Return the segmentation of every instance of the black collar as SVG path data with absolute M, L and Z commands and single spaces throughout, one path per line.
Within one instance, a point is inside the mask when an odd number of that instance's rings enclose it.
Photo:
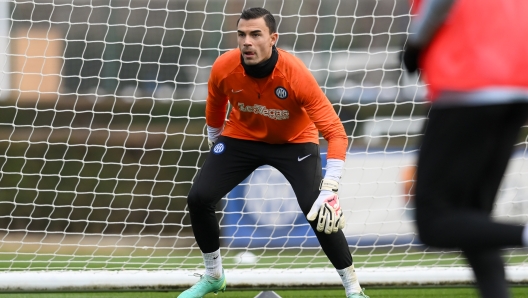
M 257 78 L 263 78 L 271 75 L 278 60 L 278 51 L 275 46 L 272 46 L 272 54 L 270 58 L 255 65 L 245 65 L 242 55 L 241 58 L 241 62 L 244 68 L 246 74 L 252 77 Z

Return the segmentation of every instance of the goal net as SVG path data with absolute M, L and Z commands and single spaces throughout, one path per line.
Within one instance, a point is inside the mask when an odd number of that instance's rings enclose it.
M 215 58 L 236 46 L 236 22 L 243 8 L 264 6 L 277 17 L 279 37 L 278 46 L 295 54 L 308 66 L 340 117 L 350 140 L 340 191 L 341 202 L 347 221 L 345 232 L 362 285 L 465 283 L 473 280 L 460 252 L 432 249 L 421 245 L 414 228 L 412 199 L 415 163 L 422 127 L 428 112 L 423 82 L 403 70 L 398 57 L 407 38 L 410 16 L 408 0 L 36 0 L 0 0 L 0 290 L 40 290 L 124 288 L 183 288 L 195 282 L 194 272 L 203 273 L 202 256 L 192 234 L 186 200 L 192 181 L 208 153 L 204 115 L 208 76 Z M 298 207 L 292 190 L 281 173 L 270 167 L 261 167 L 234 189 L 216 207 L 221 230 L 221 251 L 231 287 L 248 287 L 339 285 L 340 281 Z M 524 129 L 500 190 L 494 215 L 500 220 L 525 223 L 528 215 L 528 193 L 525 132 Z M 504 250 L 510 281 L 526 280 L 528 259 L 521 250 Z M 326 143 L 321 137 L 321 151 L 325 163 Z

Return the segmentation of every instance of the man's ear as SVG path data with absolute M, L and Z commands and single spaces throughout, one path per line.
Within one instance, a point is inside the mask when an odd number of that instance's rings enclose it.
M 276 43 L 278 38 L 278 33 L 274 33 L 272 34 L 271 35 L 271 44 L 273 47 Z

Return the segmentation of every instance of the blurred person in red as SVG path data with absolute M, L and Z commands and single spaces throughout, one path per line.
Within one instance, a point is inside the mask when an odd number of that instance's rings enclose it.
M 420 239 L 427 245 L 443 248 L 453 248 L 462 250 L 474 273 L 481 297 L 497 298 L 510 297 L 500 250 L 507 247 L 519 247 L 528 245 L 528 232 L 525 227 L 496 222 L 490 217 L 499 186 L 521 129 L 528 115 L 528 0 L 497 1 L 493 0 L 414 0 L 412 4 L 415 15 L 412 20 L 408 40 L 403 53 L 403 62 L 410 72 L 419 71 L 428 88 L 431 108 L 419 155 L 416 186 L 416 221 Z

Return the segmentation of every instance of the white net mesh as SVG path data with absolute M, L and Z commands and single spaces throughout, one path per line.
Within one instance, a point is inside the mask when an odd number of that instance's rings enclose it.
M 236 46 L 236 22 L 243 7 L 262 6 L 274 13 L 278 22 L 279 46 L 299 56 L 310 69 L 340 116 L 349 137 L 350 144 L 340 194 L 347 221 L 346 233 L 357 270 L 372 270 L 463 266 L 460 253 L 426 249 L 421 246 L 414 231 L 412 216 L 412 181 L 419 136 L 428 110 L 424 98 L 424 87 L 416 77 L 404 73 L 398 59 L 407 35 L 410 15 L 408 0 L 270 0 L 264 1 L 220 0 L 34 0 L 0 0 L 0 270 L 4 272 L 47 270 L 203 270 L 201 256 L 194 240 L 186 207 L 186 196 L 195 175 L 207 154 L 204 111 L 208 76 L 212 64 L 218 55 Z M 259 169 L 230 193 L 219 207 L 223 258 L 227 269 L 331 269 L 331 265 L 319 247 L 297 205 L 292 190 L 280 173 L 268 166 Z M 525 222 L 528 213 L 525 152 L 526 142 L 522 138 L 499 197 L 496 215 L 504 220 Z M 506 261 L 512 265 L 525 265 L 528 259 L 516 250 L 507 250 Z M 379 274 L 370 283 L 394 282 Z M 326 144 L 322 139 L 321 151 L 326 152 Z

